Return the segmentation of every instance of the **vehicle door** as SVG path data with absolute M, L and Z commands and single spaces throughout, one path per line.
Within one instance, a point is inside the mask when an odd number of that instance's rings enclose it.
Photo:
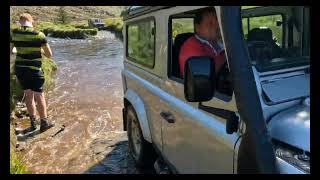
M 184 96 L 184 88 L 183 81 L 180 77 L 175 77 L 171 71 L 175 71 L 171 66 L 173 61 L 178 59 L 172 59 L 171 49 L 174 43 L 171 40 L 175 34 L 185 33 L 194 30 L 188 27 L 193 26 L 193 20 L 186 18 L 181 19 L 180 13 L 187 11 L 182 6 L 173 10 L 172 14 L 176 14 L 167 17 L 167 24 L 169 21 L 168 48 L 169 53 L 167 77 L 164 82 L 162 87 L 167 94 L 160 99 L 160 104 L 162 104 L 162 108 L 160 112 L 163 121 L 162 126 L 163 153 L 165 158 L 174 168 L 178 173 L 233 173 L 234 151 L 234 147 L 239 136 L 237 133 L 227 134 L 226 129 L 226 119 L 208 113 L 198 108 L 198 103 L 193 103 L 187 102 Z M 215 98 L 208 102 L 203 103 L 204 105 L 228 110 L 236 112 L 235 100 L 232 92 L 227 95 L 225 89 L 218 89 Z M 180 27 L 182 29 L 171 29 L 174 28 Z M 186 30 L 182 27 L 187 27 Z

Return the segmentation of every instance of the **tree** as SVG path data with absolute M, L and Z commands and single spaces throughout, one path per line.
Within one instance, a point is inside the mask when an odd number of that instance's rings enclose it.
M 59 8 L 58 15 L 58 22 L 59 22 L 63 24 L 67 24 L 69 21 L 69 17 L 65 9 L 66 8 L 62 6 Z

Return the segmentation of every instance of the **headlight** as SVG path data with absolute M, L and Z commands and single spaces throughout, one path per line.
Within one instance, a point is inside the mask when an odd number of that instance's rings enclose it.
M 310 173 L 310 153 L 294 148 L 291 147 L 287 145 L 285 145 L 281 143 L 277 143 L 275 151 L 276 156 L 280 158 L 290 164 L 297 168 L 302 170 L 306 172 L 306 173 Z

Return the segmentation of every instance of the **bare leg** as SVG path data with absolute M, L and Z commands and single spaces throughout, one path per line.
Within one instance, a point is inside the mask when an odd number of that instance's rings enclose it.
M 28 89 L 24 91 L 24 92 L 26 96 L 26 104 L 28 112 L 30 117 L 35 117 L 35 111 L 36 109 L 34 99 L 34 94 L 32 90 Z
M 43 119 L 47 118 L 47 113 L 46 104 L 45 97 L 43 92 L 39 93 L 41 92 L 34 92 L 34 96 L 37 103 L 37 108 L 40 118 Z

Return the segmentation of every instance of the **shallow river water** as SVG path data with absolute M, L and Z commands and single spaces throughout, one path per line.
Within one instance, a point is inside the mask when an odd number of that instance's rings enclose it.
M 97 36 L 84 40 L 71 40 L 53 39 L 49 38 L 49 42 L 53 51 L 53 58 L 58 65 L 58 70 L 55 76 L 55 84 L 53 89 L 48 92 L 47 102 L 48 106 L 48 114 L 49 118 L 55 121 L 55 127 L 25 142 L 25 146 L 23 151 L 26 162 L 28 168 L 35 173 L 104 173 L 111 174 L 140 173 L 136 168 L 128 152 L 126 132 L 122 130 L 122 100 L 123 94 L 121 76 L 121 70 L 123 67 L 123 43 L 115 37 L 112 33 L 105 31 L 100 31 Z M 64 125 L 65 129 L 55 136 L 50 137 Z

